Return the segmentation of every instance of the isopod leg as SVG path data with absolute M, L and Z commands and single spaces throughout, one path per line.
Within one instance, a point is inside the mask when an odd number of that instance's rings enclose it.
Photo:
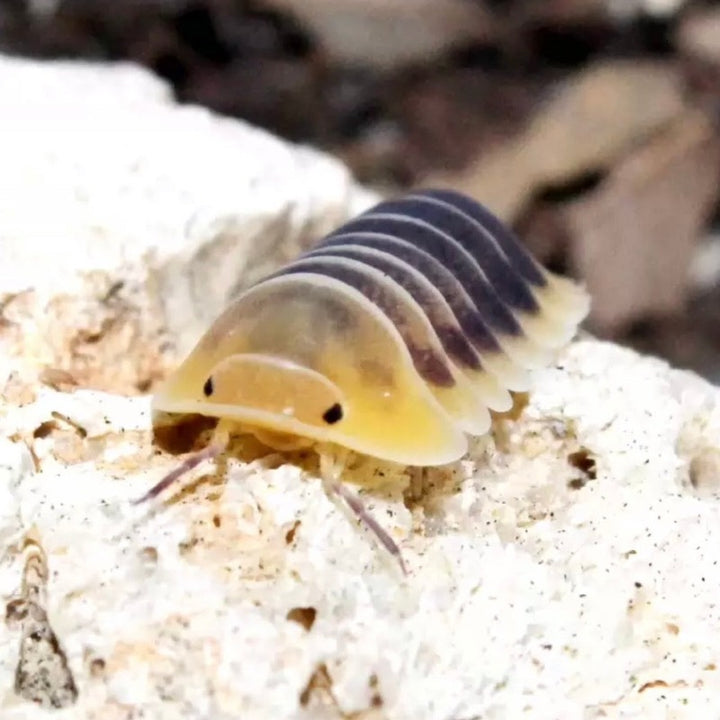
M 172 485 L 190 471 L 206 460 L 213 459 L 220 455 L 227 446 L 229 439 L 229 434 L 226 427 L 220 422 L 208 446 L 184 459 L 176 468 L 167 474 L 140 498 L 132 501 L 133 506 L 141 504 L 156 497 L 167 488 Z
M 346 487 L 339 478 L 344 466 L 344 457 L 333 456 L 323 453 L 321 457 L 321 473 L 324 486 L 327 492 L 341 498 L 359 519 L 377 538 L 383 547 L 397 560 L 404 575 L 408 574 L 400 549 L 384 528 L 377 522 L 367 510 L 361 499 Z

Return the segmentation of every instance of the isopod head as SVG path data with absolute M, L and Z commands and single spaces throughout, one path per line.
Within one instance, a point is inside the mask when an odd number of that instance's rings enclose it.
M 156 393 L 153 407 L 157 416 L 197 414 L 231 420 L 239 432 L 251 432 L 269 446 L 282 450 L 319 443 L 330 443 L 388 461 L 411 465 L 439 465 L 454 461 L 466 451 L 466 436 L 453 424 L 418 375 L 396 329 L 367 298 L 333 279 L 300 274 L 266 280 L 237 298 L 215 322 L 187 358 Z

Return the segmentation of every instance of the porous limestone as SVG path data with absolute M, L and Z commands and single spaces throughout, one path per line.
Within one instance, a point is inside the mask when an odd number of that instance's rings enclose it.
M 0 317 L 11 354 L 23 357 L 23 366 L 12 368 L 26 382 L 49 370 L 87 386 L 107 390 L 136 391 L 146 389 L 193 343 L 242 282 L 250 282 L 279 263 L 295 255 L 333 227 L 372 203 L 376 197 L 355 185 L 348 170 L 335 159 L 309 148 L 290 145 L 248 124 L 214 115 L 201 107 L 177 105 L 165 84 L 135 66 L 123 64 L 105 66 L 70 62 L 36 62 L 0 56 Z
M 41 621 L 18 620 L 2 630 L 0 715 L 8 720 L 36 719 L 42 713 L 22 696 L 66 706 L 55 718 L 355 718 L 462 720 L 473 718 L 714 717 L 720 706 L 717 529 L 720 519 L 720 392 L 696 377 L 610 344 L 585 339 L 571 345 L 551 368 L 535 374 L 533 392 L 518 417 L 497 419 L 493 434 L 478 441 L 467 459 L 448 469 L 427 471 L 422 492 L 402 494 L 409 481 L 405 470 L 386 471 L 386 486 L 363 491 L 370 509 L 399 540 L 410 572 L 404 578 L 394 563 L 325 496 L 315 471 L 275 456 L 244 462 L 230 457 L 225 473 L 215 473 L 210 464 L 163 502 L 140 508 L 129 504 L 177 461 L 150 451 L 147 400 L 78 390 L 73 395 L 45 388 L 23 408 L 4 408 L 0 532 L 4 548 L 0 578 L 3 599 L 13 609 L 34 590 L 20 587 L 30 548 L 45 557 L 48 580 L 37 582 Z M 20 663 L 30 675 L 51 667 L 45 684 L 27 679 L 15 693 L 12 682 Z M 29 640 L 38 622 L 57 644 Z M 379 473 L 370 461 L 352 473 L 356 480 Z
M 551 367 L 534 373 L 532 393 L 474 444 L 466 459 L 447 468 L 415 472 L 357 459 L 346 478 L 360 482 L 367 507 L 401 544 L 408 576 L 324 492 L 312 457 L 265 455 L 236 443 L 224 466 L 207 463 L 157 501 L 140 507 L 131 503 L 178 461 L 152 448 L 148 396 L 141 391 L 189 342 L 236 284 L 302 248 L 315 235 L 371 201 L 333 160 L 200 110 L 174 105 L 163 86 L 131 67 L 101 68 L 2 59 L 1 68 L 0 268 L 5 305 L 0 332 L 0 591 L 6 610 L 0 629 L 0 717 L 4 720 L 130 720 L 256 720 L 463 720 L 717 717 L 720 712 L 720 618 L 716 528 L 720 526 L 720 390 L 654 359 L 586 337 L 571 344 Z M 28 117 L 6 97 L 9 91 Z

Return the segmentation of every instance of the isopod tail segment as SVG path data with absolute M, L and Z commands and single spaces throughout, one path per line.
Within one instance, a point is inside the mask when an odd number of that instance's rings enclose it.
M 403 574 L 408 573 L 399 547 L 389 534 L 371 515 L 360 498 L 343 484 L 341 477 L 347 458 L 347 451 L 341 448 L 317 448 L 320 458 L 320 474 L 325 492 L 330 496 L 334 496 L 343 501 L 368 530 L 375 535 L 378 541 L 398 563 Z M 205 448 L 189 455 L 175 468 L 167 474 L 138 499 L 132 501 L 132 505 L 140 505 L 157 497 L 167 489 L 179 481 L 189 472 L 207 460 L 214 460 L 226 450 L 230 439 L 231 424 L 221 419 L 209 443 Z

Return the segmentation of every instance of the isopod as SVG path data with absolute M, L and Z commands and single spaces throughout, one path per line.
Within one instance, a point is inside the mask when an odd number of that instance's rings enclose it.
M 399 560 L 398 547 L 340 480 L 342 468 L 332 460 L 348 450 L 408 466 L 438 466 L 455 462 L 467 452 L 467 435 L 481 436 L 491 428 L 491 411 L 507 411 L 512 405 L 511 391 L 528 391 L 531 370 L 548 364 L 557 350 L 570 341 L 589 310 L 589 297 L 581 285 L 543 269 L 506 226 L 477 201 L 453 191 L 428 189 L 380 203 L 335 230 L 307 252 L 238 295 L 210 327 L 189 355 L 156 392 L 152 405 L 157 417 L 197 414 L 220 419 L 211 443 L 158 483 L 138 503 L 155 496 L 193 466 L 224 451 L 231 433 L 252 433 L 267 446 L 280 450 L 312 446 L 319 452 L 325 486 L 342 497 Z

